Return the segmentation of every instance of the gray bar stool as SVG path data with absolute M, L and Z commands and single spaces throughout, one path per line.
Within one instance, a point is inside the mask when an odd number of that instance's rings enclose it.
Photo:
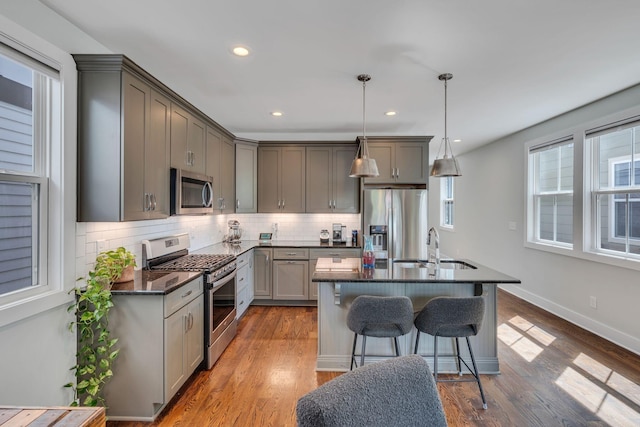
M 390 297 L 361 295 L 355 298 L 347 314 L 347 327 L 355 333 L 353 343 L 350 370 L 353 370 L 354 363 L 357 367 L 355 350 L 358 335 L 362 335 L 361 366 L 364 365 L 366 342 L 366 337 L 390 337 L 394 338 L 395 355 L 400 356 L 397 337 L 407 334 L 413 328 L 413 308 L 411 300 L 405 296 L 396 296 Z
M 438 297 L 431 299 L 419 313 L 414 322 L 417 330 L 414 353 L 418 354 L 418 345 L 421 332 L 434 336 L 434 377 L 436 382 L 465 382 L 474 381 L 478 384 L 483 404 L 483 409 L 488 409 L 469 337 L 477 335 L 481 327 L 485 309 L 485 302 L 482 296 L 473 297 Z M 462 376 L 460 361 L 464 364 L 474 377 L 474 379 L 438 379 L 438 337 L 446 337 L 455 338 L 455 354 L 446 356 L 455 356 L 458 375 Z M 465 336 L 473 368 L 472 370 L 460 355 L 459 342 L 459 338 Z

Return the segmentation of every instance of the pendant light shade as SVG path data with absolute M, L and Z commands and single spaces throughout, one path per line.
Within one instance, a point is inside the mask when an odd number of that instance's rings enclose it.
M 449 73 L 439 75 L 439 80 L 444 81 L 445 95 L 445 128 L 444 126 L 445 133 L 435 160 L 434 160 L 430 175 L 434 177 L 450 177 L 448 176 L 456 177 L 462 175 L 460 169 L 457 159 L 455 158 L 451 149 L 449 138 L 447 136 L 447 81 L 454 77 Z M 444 145 L 444 153 L 442 158 L 439 158 L 441 152 L 443 148 Z
M 365 90 L 366 82 L 370 80 L 372 76 L 365 74 L 357 75 L 357 79 L 362 82 L 363 88 L 363 137 L 359 145 L 358 150 L 352 164 L 349 176 L 354 178 L 369 177 L 375 177 L 379 176 L 378 168 L 375 159 L 369 158 L 369 153 L 366 135 L 365 94 Z

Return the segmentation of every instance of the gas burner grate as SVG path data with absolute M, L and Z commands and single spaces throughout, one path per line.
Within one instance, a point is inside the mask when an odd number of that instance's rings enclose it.
M 153 269 L 162 270 L 202 271 L 213 271 L 231 262 L 235 259 L 234 255 L 211 255 L 201 254 L 203 255 L 190 254 L 162 264 L 153 267 Z

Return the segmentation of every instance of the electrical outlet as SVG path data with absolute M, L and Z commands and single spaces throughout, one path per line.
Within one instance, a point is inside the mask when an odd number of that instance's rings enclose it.
M 590 296 L 589 303 L 590 303 L 590 307 L 594 309 L 597 309 L 597 298 L 594 296 Z
M 516 221 L 509 221 L 508 224 L 508 229 L 512 231 L 515 231 L 517 229 L 517 225 Z
M 97 240 L 96 243 L 96 252 L 99 253 L 107 250 L 107 245 L 106 240 Z

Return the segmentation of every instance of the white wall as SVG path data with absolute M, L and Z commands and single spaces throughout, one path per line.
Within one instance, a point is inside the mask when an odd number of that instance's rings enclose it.
M 525 143 L 564 130 L 576 128 L 585 123 L 640 105 L 640 85 L 517 133 L 459 157 L 463 176 L 455 179 L 455 232 L 440 231 L 442 251 L 454 256 L 468 258 L 520 279 L 521 285 L 504 285 L 504 289 L 618 344 L 640 354 L 640 325 L 637 306 L 640 299 L 640 272 L 633 270 L 573 257 L 554 254 L 524 247 L 525 233 Z M 438 180 L 431 178 L 431 206 L 430 217 L 433 223 L 439 223 L 438 203 L 440 186 Z M 589 296 L 597 297 L 597 310 L 589 307 Z M 517 222 L 517 230 L 511 231 L 508 226 L 511 221 Z

